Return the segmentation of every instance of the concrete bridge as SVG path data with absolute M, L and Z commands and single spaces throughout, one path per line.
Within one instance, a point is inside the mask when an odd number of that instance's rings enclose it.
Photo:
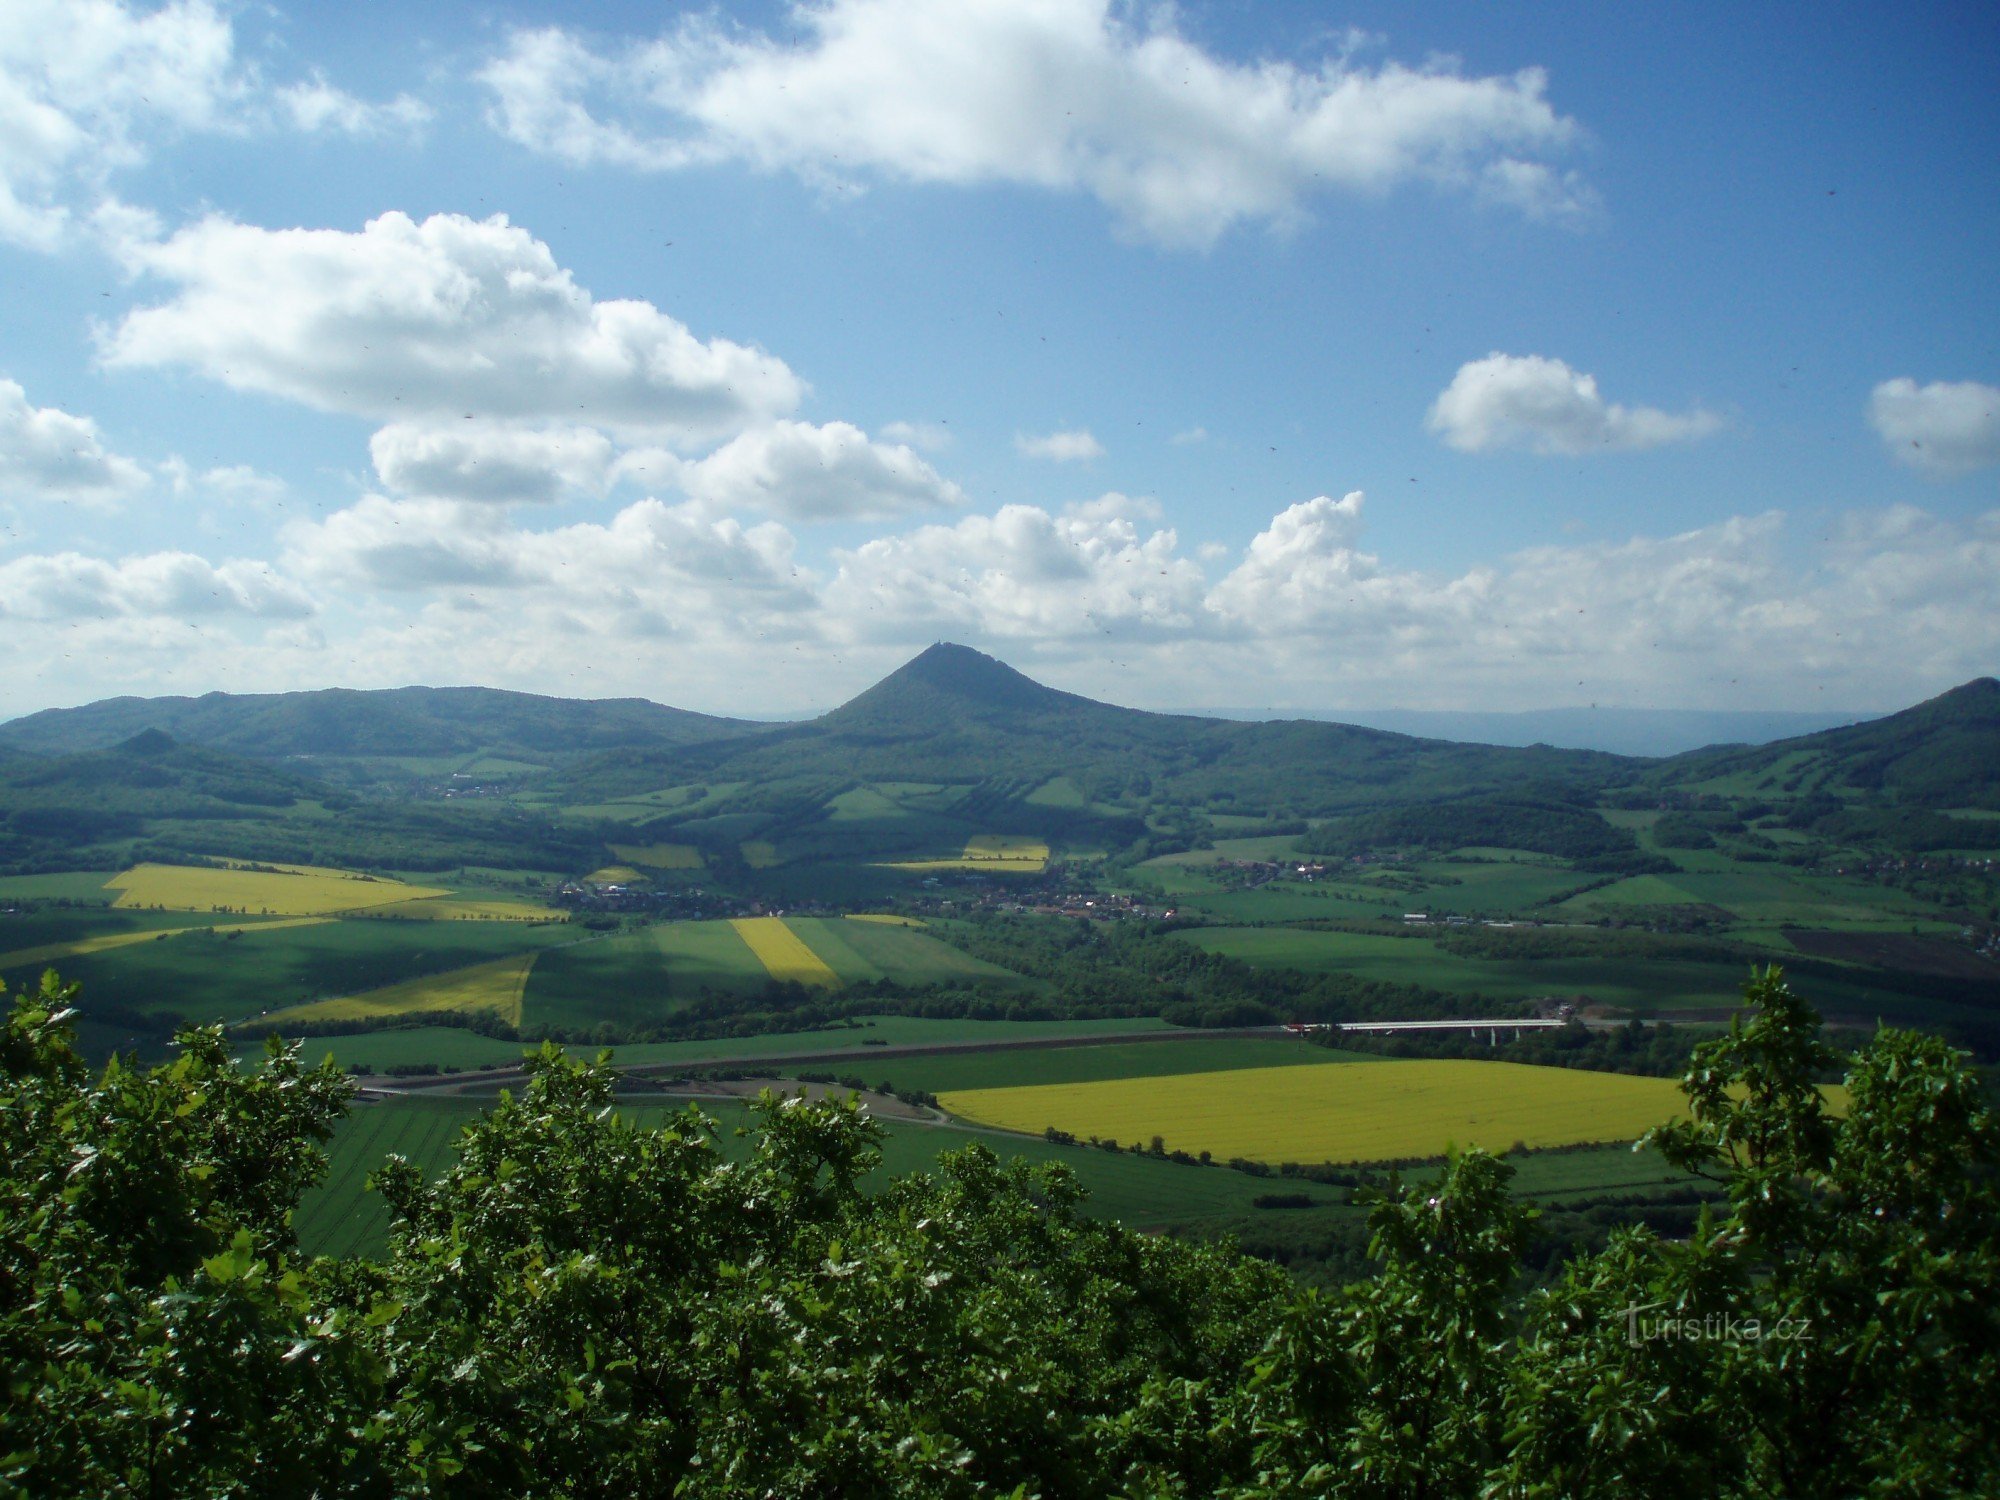
M 1526 1030 L 1560 1028 L 1568 1023 L 1561 1019 L 1540 1019 L 1501 1018 L 1497 1019 L 1463 1019 L 1354 1022 L 1346 1023 L 1294 1023 L 1286 1029 L 1298 1033 L 1318 1032 L 1385 1033 L 1464 1030 L 1473 1035 L 1486 1030 L 1491 1045 L 1497 1046 L 1501 1032 L 1509 1032 L 1515 1040 Z

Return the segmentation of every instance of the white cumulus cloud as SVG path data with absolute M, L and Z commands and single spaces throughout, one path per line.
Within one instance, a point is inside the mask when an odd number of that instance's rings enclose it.
M 1574 370 L 1562 360 L 1539 356 L 1516 356 L 1497 352 L 1462 366 L 1432 406 L 1427 424 L 1446 444 L 1465 453 L 1516 447 L 1551 456 L 1638 450 L 1698 439 L 1719 430 L 1720 418 L 1699 409 L 1678 414 L 1648 407 L 1630 407 L 1605 401 L 1594 376 Z
M 51 407 L 36 408 L 28 402 L 24 388 L 13 380 L 0 378 L 0 499 L 33 501 L 116 502 L 145 487 L 148 475 L 137 462 L 108 450 L 93 420 Z
M 120 367 L 182 366 L 241 390 L 276 394 L 316 408 L 390 421 L 493 419 L 586 422 L 617 433 L 677 441 L 712 439 L 791 410 L 802 396 L 802 383 L 780 359 L 722 338 L 703 341 L 648 301 L 595 299 L 558 265 L 548 247 L 501 216 L 481 220 L 441 213 L 420 222 L 391 211 L 354 233 L 327 229 L 271 230 L 213 217 L 131 252 L 134 269 L 175 286 L 168 301 L 132 311 L 102 339 L 105 361 Z
M 408 93 L 383 102 L 366 101 L 333 85 L 317 70 L 307 80 L 276 89 L 274 99 L 296 129 L 309 133 L 331 131 L 362 138 L 419 131 L 434 115 L 430 107 Z
M 1977 382 L 1935 382 L 1920 386 L 1910 378 L 1897 378 L 1876 385 L 1867 408 L 1869 421 L 1898 461 L 1939 476 L 1956 475 L 2000 463 L 2000 388 Z
M 462 419 L 456 422 L 394 423 L 377 430 L 369 444 L 376 472 L 386 486 L 406 494 L 491 503 L 552 502 L 576 494 L 604 494 L 614 475 L 614 449 L 610 439 L 594 428 L 572 425 L 538 427 L 501 422 Z
M 217 564 L 190 553 L 173 551 L 139 555 L 108 561 L 71 552 L 29 555 L 0 564 L 0 617 L 42 621 L 126 616 L 181 619 L 231 615 L 286 619 L 302 618 L 315 612 L 313 599 L 299 584 L 257 561 L 231 560 Z
M 692 498 L 713 512 L 758 511 L 796 521 L 885 518 L 963 505 L 960 487 L 942 477 L 908 445 L 875 443 L 860 429 L 841 421 L 815 426 L 788 420 L 744 432 L 701 460 L 685 465 L 678 482 Z
M 960 185 L 1006 183 L 1094 194 L 1128 233 L 1175 245 L 1206 246 L 1238 222 L 1285 224 L 1301 219 L 1313 194 L 1332 188 L 1372 192 L 1419 180 L 1544 218 L 1588 213 L 1591 191 L 1556 162 L 1580 134 L 1549 102 L 1541 69 L 1479 78 L 1448 64 L 1362 66 L 1346 53 L 1303 64 L 1273 58 L 1243 63 L 1214 55 L 1180 33 L 1169 8 L 1114 7 L 1108 0 L 969 0 L 943 7 L 921 0 L 824 0 L 793 5 L 781 37 L 693 15 L 655 40 L 602 51 L 557 28 L 516 32 L 479 75 L 494 95 L 493 124 L 520 145 L 570 161 L 659 171 L 730 160 L 799 174 L 821 185 L 857 185 L 869 178 Z
M 1199 567 L 1176 554 L 1177 539 L 1172 529 L 1142 531 L 1139 519 L 1106 504 L 1083 514 L 1058 516 L 1034 506 L 1010 505 L 989 516 L 968 516 L 950 526 L 934 525 L 879 539 L 837 554 L 838 570 L 822 596 L 836 633 L 855 638 L 932 639 L 943 633 L 992 639 L 1074 640 L 1110 633 L 1165 636 L 1196 629 L 1204 583 Z
M 1017 435 L 1015 442 L 1016 449 L 1025 456 L 1059 462 L 1091 461 L 1103 457 L 1107 451 L 1089 430 L 1061 430 L 1042 435 Z
M 0 241 L 44 251 L 57 249 L 78 219 L 96 222 L 115 173 L 142 166 L 156 150 L 177 137 L 203 133 L 245 134 L 280 127 L 370 135 L 417 129 L 430 115 L 427 106 L 406 95 L 375 104 L 340 90 L 316 72 L 304 81 L 272 88 L 254 65 L 239 59 L 231 9 L 208 0 L 174 0 L 148 7 L 117 0 L 9 0 L 0 11 Z

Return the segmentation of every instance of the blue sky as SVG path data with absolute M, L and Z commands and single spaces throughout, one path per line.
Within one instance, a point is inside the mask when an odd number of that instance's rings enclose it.
M 1532 708 L 1570 704 L 1886 710 L 2000 667 L 1999 23 L 1990 7 L 1185 6 L 841 0 L 795 7 L 247 6 L 15 0 L 0 53 L 0 447 L 0 715 L 128 693 L 467 682 L 757 714 L 830 706 L 936 638 L 967 641 L 1058 685 L 1141 706 Z

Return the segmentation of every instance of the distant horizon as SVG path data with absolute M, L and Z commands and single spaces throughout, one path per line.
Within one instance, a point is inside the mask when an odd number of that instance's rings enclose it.
M 640 696 L 728 715 L 856 693 L 926 641 L 952 636 L 1071 691 L 1171 712 L 1218 702 L 1509 714 L 1591 702 L 1735 712 L 1887 711 L 2000 669 L 2000 367 L 1990 246 L 1999 242 L 2000 15 L 1990 8 L 1768 7 L 1713 22 L 1688 10 L 1355 4 L 1344 9 L 1082 0 L 938 8 L 932 0 L 727 0 L 710 10 L 518 0 L 506 8 L 99 0 L 16 7 L 0 57 L 0 91 L 34 127 L 0 141 L 0 509 L 0 714 L 132 696 L 449 680 L 579 698 Z

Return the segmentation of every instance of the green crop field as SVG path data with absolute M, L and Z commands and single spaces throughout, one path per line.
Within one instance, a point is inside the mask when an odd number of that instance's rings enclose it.
M 951 1091 L 1131 1078 L 1161 1078 L 1184 1074 L 1273 1067 L 1375 1061 L 1374 1055 L 1344 1052 L 1290 1039 L 1202 1038 L 1156 1042 L 1122 1042 L 1088 1046 L 894 1058 L 856 1070 L 871 1084 L 886 1081 L 899 1088 L 914 1088 L 940 1094 Z
M 546 954 L 531 973 L 524 996 L 523 1015 L 531 1023 L 584 1027 L 606 1020 L 622 1024 L 655 1024 L 704 992 L 754 993 L 769 983 L 770 975 L 728 922 L 678 922 L 628 931 Z
M 1022 977 L 956 949 L 919 928 L 893 922 L 791 917 L 786 923 L 845 982 L 887 979 L 903 984 L 982 982 L 1016 986 L 1028 984 Z
M 798 1032 L 763 1033 L 744 1037 L 618 1046 L 613 1055 L 619 1065 L 698 1064 L 719 1060 L 822 1053 L 854 1053 L 852 1057 L 828 1058 L 825 1069 L 866 1074 L 872 1081 L 891 1064 L 875 1048 L 952 1046 L 1049 1039 L 1064 1040 L 1176 1030 L 1156 1018 L 1022 1022 L 879 1016 L 859 1018 L 853 1025 Z M 430 1025 L 303 1039 L 303 1056 L 311 1063 L 330 1055 L 342 1066 L 365 1065 L 382 1071 L 395 1066 L 435 1062 L 447 1070 L 511 1065 L 529 1048 L 450 1027 Z
M 1362 978 L 1417 985 L 1511 1002 L 1551 997 L 1625 1009 L 1644 1015 L 1730 1010 L 1739 1003 L 1750 965 L 1722 961 L 1698 962 L 1604 956 L 1522 959 L 1484 959 L 1446 952 L 1428 937 L 1279 928 L 1215 928 L 1192 929 L 1178 935 L 1197 946 L 1262 966 L 1295 968 L 1306 972 L 1349 973 Z M 1848 1017 L 1916 1017 L 1929 1013 L 1923 1003 L 1869 985 L 1859 972 L 1853 979 L 1814 975 L 1810 988 L 1813 1001 L 1827 1014 Z
M 876 1189 L 909 1172 L 933 1169 L 938 1154 L 980 1141 L 1003 1158 L 1067 1164 L 1091 1193 L 1086 1212 L 1141 1225 L 1185 1223 L 1252 1212 L 1254 1197 L 1272 1190 L 1270 1182 L 1220 1168 L 1193 1167 L 1149 1157 L 1054 1145 L 1005 1135 L 894 1122 L 885 1124 L 882 1167 L 866 1181 Z M 303 1201 L 294 1221 L 303 1249 L 314 1254 L 379 1254 L 386 1244 L 389 1216 L 386 1204 L 364 1184 L 390 1153 L 400 1154 L 431 1176 L 448 1168 L 458 1133 L 489 1104 L 469 1098 L 413 1098 L 354 1107 L 328 1147 L 328 1176 Z M 701 1110 L 722 1125 L 715 1142 L 725 1156 L 742 1160 L 751 1147 L 732 1131 L 750 1120 L 747 1108 L 733 1100 L 700 1100 Z M 636 1124 L 658 1126 L 681 1114 L 684 1103 L 621 1105 L 621 1115 Z M 1339 1204 L 1345 1194 L 1326 1187 L 1286 1184 L 1325 1205 Z
M 236 932 L 188 932 L 167 940 L 66 958 L 57 965 L 62 977 L 83 983 L 81 1009 L 119 1007 L 147 1013 L 172 1012 L 194 1021 L 244 1021 L 287 1006 L 352 994 L 577 940 L 575 929 L 557 925 L 478 921 L 422 922 L 334 920 L 305 923 L 224 924 Z
M 1274 1191 L 1303 1194 L 1323 1211 L 1346 1212 L 1344 1192 L 1295 1179 L 1258 1178 L 1219 1167 L 1192 1167 L 1148 1156 L 1055 1145 L 1017 1135 L 886 1122 L 882 1168 L 868 1181 L 877 1187 L 892 1177 L 934 1168 L 938 1154 L 979 1141 L 1004 1159 L 1062 1163 L 1072 1169 L 1090 1193 L 1086 1212 L 1144 1226 L 1193 1226 L 1255 1214 L 1255 1198 Z M 323 1183 L 304 1198 L 295 1223 L 308 1254 L 377 1254 L 385 1247 L 389 1218 L 385 1203 L 363 1184 L 391 1152 L 404 1156 L 432 1176 L 448 1167 L 457 1135 L 491 1101 L 417 1097 L 355 1107 L 328 1147 L 329 1171 Z M 1515 1154 L 1514 1190 L 1522 1197 L 1557 1203 L 1584 1197 L 1641 1196 L 1688 1181 L 1653 1154 L 1614 1147 Z M 749 1147 L 732 1132 L 749 1114 L 744 1106 L 728 1100 L 702 1100 L 701 1109 L 721 1125 L 716 1144 L 726 1157 L 742 1159 Z M 656 1125 L 671 1121 L 685 1107 L 679 1102 L 621 1104 L 621 1114 L 637 1123 Z

